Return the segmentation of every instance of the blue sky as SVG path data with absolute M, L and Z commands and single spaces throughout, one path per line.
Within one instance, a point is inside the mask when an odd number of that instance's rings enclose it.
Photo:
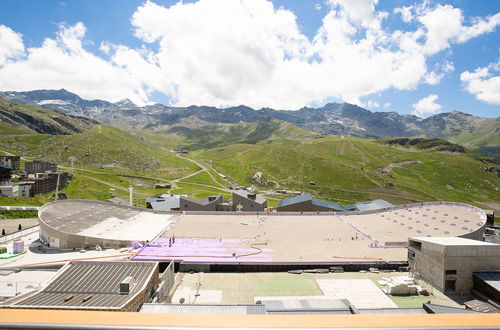
M 222 107 L 244 104 L 254 108 L 269 107 L 294 110 L 306 106 L 318 107 L 328 102 L 345 102 L 355 103 L 374 111 L 393 111 L 425 117 L 436 113 L 456 110 L 486 117 L 500 117 L 500 1 L 418 1 L 330 0 L 326 1 L 282 0 L 221 0 L 179 1 L 87 0 L 76 1 L 44 0 L 3 0 L 0 15 L 0 90 L 67 89 L 87 99 L 97 98 L 115 101 L 128 97 L 138 104 L 157 102 L 169 105 L 209 105 Z

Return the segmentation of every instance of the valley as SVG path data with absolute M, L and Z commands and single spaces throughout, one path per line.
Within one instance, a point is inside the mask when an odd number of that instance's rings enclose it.
M 0 150 L 20 155 L 25 159 L 54 160 L 73 175 L 73 179 L 64 192 L 71 198 L 106 200 L 114 196 L 128 200 L 128 188 L 132 184 L 137 205 L 144 206 L 144 198 L 163 193 L 186 194 L 198 200 L 221 192 L 226 199 L 230 198 L 231 182 L 238 186 L 254 187 L 268 198 L 270 207 L 277 205 L 277 200 L 287 197 L 279 194 L 276 190 L 293 190 L 307 192 L 326 200 L 341 204 L 348 204 L 371 199 L 383 199 L 395 204 L 441 200 L 460 201 L 474 204 L 498 202 L 500 179 L 495 173 L 485 171 L 485 167 L 498 166 L 495 159 L 439 139 L 407 139 L 379 140 L 371 138 L 318 134 L 272 118 L 264 118 L 252 123 L 225 124 L 213 125 L 211 130 L 191 128 L 189 135 L 165 133 L 142 129 L 127 129 L 101 124 L 89 127 L 81 132 L 63 135 L 38 134 L 27 130 L 12 134 L 16 127 L 5 122 L 2 123 L 12 129 L 2 131 L 0 138 Z M 37 196 L 31 199 L 1 197 L 0 204 L 40 205 L 51 200 L 49 196 Z M 154 189 L 154 182 L 170 182 L 173 186 L 170 190 Z M 188 153 L 180 154 L 173 152 L 177 148 L 187 149 Z M 70 156 L 76 158 L 73 168 L 70 163 Z M 49 118 L 51 110 L 44 110 Z

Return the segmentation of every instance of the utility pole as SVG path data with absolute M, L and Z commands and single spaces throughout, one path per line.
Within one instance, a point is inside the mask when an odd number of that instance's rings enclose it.
M 55 196 L 55 201 L 59 200 L 58 199 L 59 184 L 60 182 L 60 172 L 58 172 L 57 177 L 56 191 Z

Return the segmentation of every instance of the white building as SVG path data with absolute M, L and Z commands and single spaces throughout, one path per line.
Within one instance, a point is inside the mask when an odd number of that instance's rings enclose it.
M 16 184 L 7 184 L 9 185 L 4 185 L 0 186 L 0 195 L 8 197 L 15 197 L 19 196 L 19 186 Z

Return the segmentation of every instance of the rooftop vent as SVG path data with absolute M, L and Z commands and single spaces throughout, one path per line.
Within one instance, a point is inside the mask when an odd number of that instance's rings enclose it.
M 247 195 L 249 199 L 255 200 L 256 198 L 256 194 L 249 194 Z
M 131 276 L 129 276 L 122 280 L 119 285 L 120 293 L 120 294 L 127 295 L 129 294 L 134 281 L 134 278 Z

